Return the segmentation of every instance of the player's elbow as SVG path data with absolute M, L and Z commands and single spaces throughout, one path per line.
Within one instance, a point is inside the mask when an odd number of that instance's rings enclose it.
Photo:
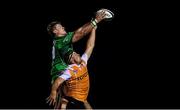
M 54 84 L 55 88 L 58 88 L 63 81 L 63 79 L 59 77 L 55 80 Z

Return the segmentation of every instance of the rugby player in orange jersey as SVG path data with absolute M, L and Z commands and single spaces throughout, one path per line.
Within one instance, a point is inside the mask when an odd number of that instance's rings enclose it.
M 88 104 L 87 98 L 89 91 L 89 85 L 90 87 L 89 81 L 89 77 L 87 67 L 87 62 L 93 50 L 95 43 L 95 36 L 96 26 L 92 31 L 89 37 L 86 45 L 86 49 L 83 55 L 80 58 L 80 55 L 75 52 L 73 52 L 68 55 L 69 56 L 65 58 L 67 63 L 69 64 L 68 68 L 56 79 L 52 86 L 51 93 L 47 100 L 51 104 L 56 105 L 57 110 L 58 108 L 65 109 L 67 104 L 73 102 L 73 101 L 76 102 L 83 103 L 85 108 L 88 109 L 92 109 L 92 108 L 89 103 Z M 61 104 L 57 104 L 57 95 L 58 89 L 61 85 L 64 81 L 66 84 L 66 93 L 65 91 L 64 96 L 62 99 Z

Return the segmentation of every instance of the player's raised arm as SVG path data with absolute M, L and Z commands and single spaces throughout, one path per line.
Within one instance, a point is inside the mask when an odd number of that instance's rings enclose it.
M 90 57 L 92 52 L 94 48 L 95 42 L 96 32 L 96 28 L 92 28 L 94 29 L 92 30 L 86 45 L 86 48 L 85 53 L 87 54 L 88 58 Z
M 90 32 L 91 32 L 94 27 L 97 26 L 97 22 L 98 23 L 104 19 L 105 19 L 105 15 L 106 15 L 105 11 L 101 11 L 100 13 L 97 13 L 95 19 L 90 22 L 87 23 L 81 27 L 77 29 L 74 33 L 74 35 L 72 39 L 72 42 L 76 42 L 85 36 Z

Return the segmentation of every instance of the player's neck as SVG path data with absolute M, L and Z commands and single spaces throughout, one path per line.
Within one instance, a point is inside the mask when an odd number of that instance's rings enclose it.
M 56 37 L 62 37 L 66 35 L 63 34 L 56 34 Z

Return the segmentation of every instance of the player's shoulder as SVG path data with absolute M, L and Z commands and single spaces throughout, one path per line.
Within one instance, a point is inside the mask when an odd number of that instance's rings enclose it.
M 81 63 L 83 66 L 87 66 L 87 64 L 83 59 Z
M 66 37 L 69 36 L 73 36 L 74 32 L 67 32 Z
M 89 56 L 85 53 L 81 56 L 82 64 L 87 65 L 88 57 Z
M 68 32 L 64 38 L 63 42 L 70 42 L 73 36 L 74 32 Z
M 69 32 L 66 34 L 70 35 L 74 34 L 74 32 Z

